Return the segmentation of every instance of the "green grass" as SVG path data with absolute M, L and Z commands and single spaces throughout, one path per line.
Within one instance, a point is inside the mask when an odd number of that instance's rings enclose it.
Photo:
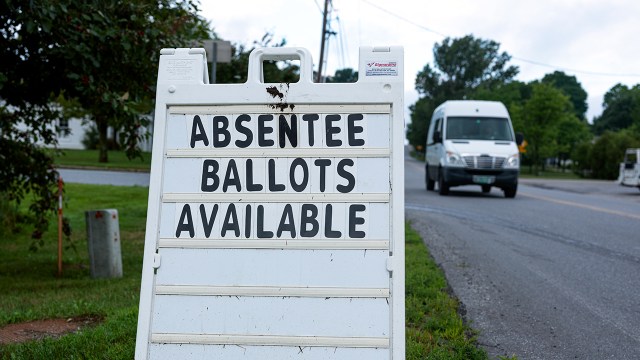
M 62 318 L 91 314 L 103 316 L 105 320 L 101 325 L 56 340 L 52 339 L 0 347 L 0 358 L 25 359 L 86 359 L 131 359 L 134 349 L 141 273 L 148 187 L 125 187 L 67 184 L 65 214 L 70 220 L 73 231 L 72 238 L 78 252 L 68 249 L 64 251 L 64 273 L 62 278 L 57 278 L 57 233 L 55 220 L 46 236 L 45 246 L 34 253 L 28 250 L 30 239 L 28 231 L 1 237 L 0 245 L 2 260 L 0 268 L 0 326 L 37 319 Z M 122 279 L 94 280 L 90 278 L 84 211 L 105 208 L 118 208 L 121 237 L 121 249 L 124 275 Z
M 143 187 L 125 187 L 67 184 L 65 213 L 70 219 L 77 251 L 66 249 L 64 255 L 65 270 L 62 278 L 56 278 L 56 221 L 46 235 L 46 245 L 34 253 L 28 250 L 30 240 L 28 231 L 1 237 L 0 244 L 1 259 L 0 270 L 0 325 L 40 319 L 93 315 L 104 317 L 104 322 L 95 327 L 57 339 L 48 339 L 0 347 L 0 359 L 132 359 L 134 354 L 148 189 Z M 472 330 L 465 325 L 457 312 L 458 302 L 448 295 L 446 281 L 440 269 L 436 266 L 418 235 L 407 226 L 406 231 L 406 309 L 407 359 L 487 359 L 486 352 L 476 347 Z M 115 207 L 119 213 L 124 278 L 94 281 L 89 274 L 84 211 Z
M 78 150 L 64 149 L 62 155 L 55 157 L 55 165 L 66 167 L 81 167 L 101 169 L 123 169 L 141 171 L 149 171 L 151 160 L 151 153 L 142 153 L 143 159 L 137 158 L 129 160 L 124 151 L 109 151 L 108 154 L 109 163 L 98 163 L 98 150 Z
M 448 294 L 448 287 L 443 272 L 436 265 L 418 234 L 407 225 L 405 229 L 406 307 L 406 359 L 457 359 L 461 360 L 480 359 L 488 359 L 487 351 L 477 348 L 473 330 L 466 326 L 458 313 L 459 302 Z
M 539 171 L 538 175 L 533 175 L 531 171 L 529 166 L 521 166 L 520 173 L 520 177 L 525 178 L 533 179 L 540 178 L 548 179 L 571 180 L 581 180 L 585 179 L 579 176 L 569 169 L 568 169 L 563 172 L 559 169 L 552 168 L 548 168 L 544 171 Z

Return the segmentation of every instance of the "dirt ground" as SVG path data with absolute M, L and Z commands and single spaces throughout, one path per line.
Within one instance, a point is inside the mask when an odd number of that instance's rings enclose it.
M 102 321 L 102 317 L 93 315 L 68 318 L 40 320 L 22 323 L 10 324 L 0 328 L 0 345 L 25 342 L 27 341 L 40 340 L 46 338 L 57 338 L 69 333 L 77 332 L 82 329 L 96 325 Z

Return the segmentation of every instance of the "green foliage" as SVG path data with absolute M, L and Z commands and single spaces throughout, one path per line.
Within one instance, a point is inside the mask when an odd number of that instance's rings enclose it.
M 574 169 L 577 173 L 599 179 L 605 179 L 612 180 L 618 177 L 620 164 L 623 160 L 626 148 L 636 148 L 640 147 L 640 133 L 629 129 L 616 132 L 605 132 L 602 136 L 598 137 L 594 143 L 587 142 L 580 145 L 576 150 L 574 154 L 575 165 Z
M 579 144 L 588 142 L 592 139 L 592 135 L 586 122 L 579 120 L 577 117 L 568 115 L 561 118 L 554 128 L 555 134 L 556 157 L 560 162 L 562 168 L 564 169 L 565 161 L 571 158 L 571 156 L 575 151 Z
M 471 34 L 464 37 L 455 39 L 447 38 L 440 44 L 436 44 L 433 49 L 435 70 L 431 68 L 428 63 L 418 74 L 416 80 L 416 90 L 422 95 L 439 100 L 450 100 L 461 99 L 475 89 L 479 87 L 493 88 L 498 85 L 508 82 L 518 74 L 518 68 L 514 66 L 506 66 L 511 57 L 505 52 L 499 53 L 499 42 L 474 38 Z
M 462 360 L 477 359 L 488 359 L 487 353 L 477 347 L 471 329 L 465 325 L 457 312 L 459 304 L 456 299 L 448 295 L 448 286 L 442 272 L 431 258 L 419 235 L 407 225 L 405 229 L 405 262 L 406 273 L 405 277 L 406 295 L 406 359 L 458 359 Z
M 419 99 L 416 103 L 410 106 L 410 110 L 411 122 L 407 126 L 407 139 L 417 152 L 424 154 L 426 150 L 425 146 L 428 129 L 433 111 L 434 111 L 437 106 L 430 98 L 424 97 Z
M 446 100 L 453 100 L 471 98 L 475 92 L 480 89 L 490 91 L 510 82 L 518 73 L 518 67 L 506 65 L 511 57 L 505 52 L 499 53 L 499 44 L 494 41 L 475 38 L 471 35 L 456 39 L 446 38 L 442 43 L 434 45 L 433 51 L 435 68 L 428 64 L 417 74 L 415 85 L 416 89 L 422 97 L 418 102 L 411 107 L 412 124 L 408 128 L 407 138 L 410 144 L 416 148 L 424 146 L 427 131 L 433 109 Z
M 26 247 L 30 241 L 28 234 L 20 233 L 0 239 L 0 251 L 3 255 L 0 268 L 0 325 L 42 319 L 94 315 L 104 317 L 104 322 L 95 328 L 84 330 L 77 334 L 71 334 L 56 340 L 47 340 L 0 347 L 0 358 L 37 359 L 132 359 L 134 350 L 137 312 L 139 297 L 148 191 L 147 187 L 126 187 L 72 184 L 67 184 L 65 213 L 74 228 L 73 239 L 77 244 L 78 251 L 64 251 L 64 270 L 62 278 L 52 277 L 56 270 L 56 234 L 50 233 L 45 234 L 45 243 L 37 253 L 29 252 Z M 84 211 L 104 208 L 118 208 L 122 252 L 123 278 L 115 279 L 94 280 L 90 278 L 88 254 L 86 250 L 86 228 Z
M 14 231 L 17 231 L 20 215 L 18 207 L 14 202 L 10 200 L 8 194 L 0 192 L 0 238 L 7 238 L 13 235 Z
M 112 151 L 110 154 L 110 163 L 97 163 L 98 150 L 79 150 L 67 149 L 55 157 L 55 162 L 56 166 L 76 168 L 78 167 L 100 169 L 121 169 L 141 171 L 150 171 L 151 153 L 143 152 L 141 158 L 129 159 L 124 151 Z
M 209 37 L 208 25 L 197 13 L 198 8 L 192 0 L 145 0 L 126 2 L 114 0 L 100 1 L 96 0 L 84 1 L 61 0 L 53 1 L 35 0 L 31 1 L 7 0 L 0 9 L 0 34 L 3 44 L 0 48 L 0 97 L 3 101 L 0 111 L 0 188 L 8 195 L 10 200 L 19 203 L 28 195 L 34 198 L 30 206 L 34 227 L 33 236 L 35 241 L 42 245 L 42 235 L 48 226 L 48 217 L 55 210 L 57 173 L 53 167 L 52 154 L 35 144 L 57 147 L 58 121 L 71 114 L 88 114 L 98 127 L 101 161 L 107 161 L 106 131 L 109 126 L 123 130 L 120 138 L 128 154 L 135 157 L 141 153 L 137 143 L 145 136 L 140 130 L 147 122 L 141 115 L 149 112 L 152 107 L 158 56 L 161 48 L 187 45 L 191 39 Z M 67 106 L 74 111 L 63 111 L 60 105 Z
M 98 327 L 85 329 L 75 334 L 65 336 L 59 339 L 45 339 L 40 341 L 6 346 L 0 350 L 0 359 L 106 359 L 110 360 L 121 359 L 132 359 L 135 351 L 135 341 L 138 310 L 137 306 L 132 306 L 116 311 L 105 319 L 104 323 Z
M 511 115 L 515 123 L 520 125 L 528 144 L 527 154 L 533 165 L 533 173 L 537 175 L 539 168 L 543 163 L 545 159 L 554 155 L 558 149 L 557 143 L 558 125 L 565 121 L 568 126 L 575 123 L 575 117 L 571 103 L 568 97 L 551 85 L 543 83 L 533 83 L 532 88 L 532 97 L 522 105 L 513 106 Z M 568 136 L 566 142 L 571 142 Z
M 587 101 L 587 94 L 578 81 L 575 76 L 570 76 L 561 71 L 556 71 L 552 73 L 547 74 L 542 78 L 541 82 L 550 84 L 561 91 L 568 96 L 572 104 L 576 118 L 582 121 L 586 121 Z
M 343 69 L 339 69 L 335 71 L 335 75 L 327 77 L 326 82 L 329 83 L 350 83 L 357 82 L 358 78 L 358 72 L 353 70 L 352 68 L 345 68 Z
M 640 128 L 640 84 L 630 88 L 625 85 L 618 84 L 613 87 L 605 94 L 603 103 L 604 109 L 602 115 L 594 119 L 593 126 L 594 133 L 598 135 L 602 134 L 606 131 L 616 131 L 629 128 L 635 125 L 638 128 Z
M 275 42 L 272 34 L 266 33 L 260 41 L 255 41 L 251 48 L 238 44 L 232 49 L 232 58 L 230 63 L 222 63 L 217 65 L 216 80 L 219 83 L 243 83 L 247 81 L 248 71 L 249 55 L 255 48 L 262 47 L 281 47 L 286 45 L 286 41 L 283 39 L 278 42 Z M 281 62 L 266 61 L 263 65 L 263 73 L 264 81 L 268 83 L 285 83 L 298 82 L 300 67 L 289 61 Z

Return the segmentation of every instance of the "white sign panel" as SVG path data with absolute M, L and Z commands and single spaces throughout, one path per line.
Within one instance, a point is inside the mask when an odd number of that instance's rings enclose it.
M 248 80 L 246 84 L 209 85 L 203 49 L 163 49 L 159 70 L 151 178 L 136 350 L 136 359 L 355 359 L 404 359 L 404 256 L 402 48 L 381 48 L 361 48 L 360 68 L 370 63 L 394 64 L 388 78 L 378 71 L 361 73 L 360 81 L 350 84 L 317 84 L 312 82 L 312 61 L 308 51 L 298 48 L 257 49 L 251 54 Z M 264 84 L 261 75 L 263 60 L 284 59 L 301 60 L 300 82 L 287 84 Z

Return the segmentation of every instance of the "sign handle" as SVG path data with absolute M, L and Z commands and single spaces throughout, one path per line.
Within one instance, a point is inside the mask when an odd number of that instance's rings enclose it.
M 309 51 L 304 48 L 297 47 L 281 48 L 259 48 L 252 51 L 249 58 L 247 82 L 264 83 L 263 70 L 263 61 L 270 61 L 300 60 L 300 78 L 299 82 L 304 83 L 313 83 L 313 66 L 312 57 Z

